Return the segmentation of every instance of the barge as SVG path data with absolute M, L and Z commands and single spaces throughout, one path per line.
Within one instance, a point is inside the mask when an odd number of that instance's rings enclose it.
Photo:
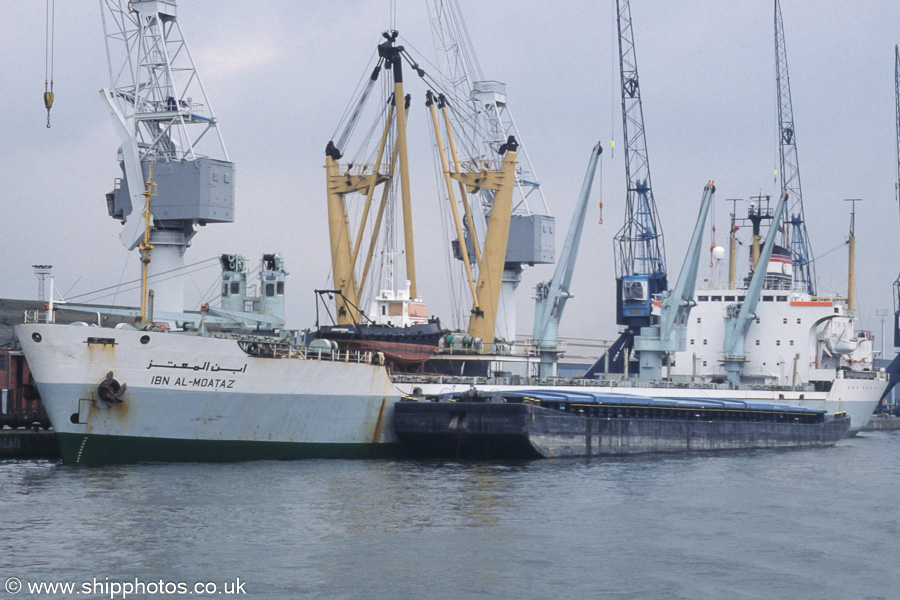
M 556 391 L 535 389 L 489 393 L 472 390 L 466 393 L 435 396 L 407 397 L 393 406 L 395 431 L 407 455 L 418 458 L 507 459 L 529 459 L 563 457 L 617 456 L 638 454 L 771 448 L 802 448 L 834 445 L 848 433 L 851 419 L 844 413 L 826 415 L 824 410 L 789 405 L 726 400 L 682 399 L 589 392 Z

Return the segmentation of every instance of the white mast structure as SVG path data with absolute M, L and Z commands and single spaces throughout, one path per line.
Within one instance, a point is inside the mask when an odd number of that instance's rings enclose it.
M 514 342 L 516 334 L 516 313 L 515 294 L 525 265 L 553 263 L 555 259 L 554 220 L 551 216 L 538 179 L 507 103 L 505 83 L 485 80 L 470 40 L 456 0 L 428 0 L 428 7 L 439 72 L 450 109 L 461 126 L 461 135 L 456 139 L 472 157 L 494 157 L 511 135 L 519 142 L 511 226 L 495 333 L 496 337 Z M 475 238 L 483 244 L 487 220 L 493 200 L 493 192 L 485 190 L 469 197 L 481 199 L 472 208 Z M 460 240 L 460 249 L 470 247 L 475 241 L 470 228 L 467 240 Z M 475 256 L 469 253 L 470 263 Z
M 118 157 L 124 176 L 106 198 L 110 216 L 125 222 L 119 238 L 130 251 L 138 247 L 144 235 L 144 222 L 140 217 L 150 165 L 157 192 L 151 202 L 152 225 L 149 276 L 157 317 L 172 319 L 184 309 L 183 287 L 178 272 L 184 265 L 183 257 L 198 224 L 234 222 L 234 164 L 230 162 L 213 112 L 178 22 L 176 0 L 100 0 L 111 85 L 101 91 L 122 143 Z

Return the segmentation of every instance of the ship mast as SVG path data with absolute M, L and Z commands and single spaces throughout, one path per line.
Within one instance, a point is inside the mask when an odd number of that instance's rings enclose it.
M 511 225 L 504 264 L 495 336 L 513 342 L 516 336 L 516 311 L 515 292 L 521 281 L 524 267 L 554 262 L 554 227 L 539 179 L 531 162 L 507 101 L 506 85 L 501 81 L 485 80 L 457 0 L 428 0 L 428 7 L 444 104 L 449 106 L 457 126 L 459 146 L 469 156 L 494 157 L 511 136 L 518 140 L 517 165 L 514 174 Z M 466 216 L 464 238 L 458 240 L 459 248 L 456 258 L 471 262 L 468 271 L 480 269 L 482 248 L 486 235 L 496 191 L 484 188 L 477 194 L 468 196 L 461 190 Z M 450 159 L 458 170 L 458 154 L 454 143 Z
M 379 55 L 384 59 L 385 69 L 392 70 L 394 83 L 394 106 L 396 113 L 397 139 L 396 141 L 399 153 L 399 164 L 401 188 L 401 198 L 403 215 L 404 237 L 406 268 L 406 277 L 409 282 L 409 294 L 412 299 L 418 299 L 415 266 L 412 220 L 412 209 L 409 176 L 406 123 L 407 98 L 404 93 L 401 54 L 404 50 L 403 46 L 394 46 L 399 31 L 394 30 L 383 34 L 386 40 L 378 46 Z
M 347 112 L 350 117 L 337 128 L 341 133 L 328 143 L 326 149 L 326 171 L 328 212 L 334 286 L 339 293 L 337 299 L 337 324 L 359 323 L 363 318 L 361 304 L 375 249 L 386 213 L 391 212 L 387 205 L 395 172 L 399 168 L 406 263 L 406 278 L 409 282 L 410 300 L 419 299 L 416 281 L 408 158 L 406 135 L 406 123 L 410 97 L 404 93 L 402 61 L 405 57 L 404 47 L 395 44 L 399 32 L 391 30 L 383 33 L 384 42 L 379 44 L 377 62 L 362 91 Z M 340 163 L 360 115 L 364 110 L 373 88 L 383 69 L 393 73 L 393 92 L 389 99 L 381 137 L 372 164 L 357 161 Z M 362 213 L 355 236 L 351 236 L 346 196 L 356 193 L 364 195 Z M 356 266 L 369 225 L 371 230 L 364 266 L 361 275 L 357 277 Z M 377 185 L 385 184 L 382 189 L 380 205 L 371 223 L 369 217 Z M 387 152 L 391 155 L 387 169 L 383 171 L 383 160 Z M 392 141 L 392 151 L 387 150 Z

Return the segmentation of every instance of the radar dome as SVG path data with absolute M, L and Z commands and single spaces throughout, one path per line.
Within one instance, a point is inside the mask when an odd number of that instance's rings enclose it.
M 714 259 L 719 260 L 723 259 L 725 256 L 725 249 L 720 246 L 715 246 L 712 251 L 712 255 Z

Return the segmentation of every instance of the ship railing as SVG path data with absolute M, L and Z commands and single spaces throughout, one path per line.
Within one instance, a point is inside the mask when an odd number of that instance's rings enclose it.
M 321 349 L 309 349 L 304 353 L 302 350 L 294 349 L 294 356 L 298 358 L 305 358 L 311 360 L 363 364 L 371 364 L 384 365 L 384 354 L 380 352 L 347 350 L 341 350 L 329 351 Z
M 379 165 L 368 163 L 348 164 L 340 163 L 338 171 L 340 176 L 353 176 L 366 177 L 375 174 Z
M 524 356 L 539 356 L 542 351 L 553 351 L 561 353 L 565 353 L 567 349 L 567 340 L 558 340 L 555 342 L 545 341 L 541 342 L 537 342 L 533 339 L 529 339 L 524 342 L 523 346 Z
M 26 325 L 30 323 L 52 323 L 56 322 L 55 316 L 52 310 L 42 310 L 38 308 L 27 308 L 25 311 L 25 316 L 23 321 Z M 48 308 L 45 304 L 44 309 Z

